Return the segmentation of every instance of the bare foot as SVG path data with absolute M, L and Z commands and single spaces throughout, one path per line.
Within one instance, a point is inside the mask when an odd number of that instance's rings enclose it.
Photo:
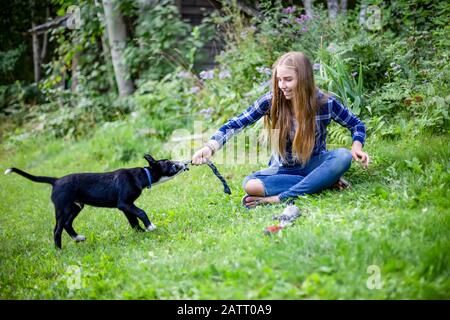
M 253 196 L 247 196 L 245 200 L 245 205 L 250 208 L 256 207 L 257 205 L 266 204 L 272 204 L 279 203 L 281 202 L 278 196 L 263 197 Z
M 351 188 L 351 187 L 350 183 L 343 178 L 341 177 L 339 180 L 330 187 L 329 188 L 329 189 L 342 191 L 346 189 Z

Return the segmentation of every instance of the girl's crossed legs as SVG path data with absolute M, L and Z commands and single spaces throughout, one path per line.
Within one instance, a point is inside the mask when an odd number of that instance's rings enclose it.
M 331 186 L 350 168 L 352 157 L 351 152 L 344 148 L 340 148 L 311 157 L 306 165 L 284 166 L 279 167 L 275 166 L 256 172 L 246 177 L 243 183 L 244 189 L 250 197 L 246 197 L 245 204 L 250 207 L 255 206 L 260 203 L 275 203 L 306 194 L 313 194 Z

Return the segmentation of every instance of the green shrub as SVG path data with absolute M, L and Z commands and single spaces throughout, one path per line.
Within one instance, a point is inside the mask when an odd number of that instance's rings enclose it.
M 348 68 L 344 63 L 343 59 L 340 55 L 331 53 L 323 49 L 319 51 L 319 74 L 316 78 L 319 85 L 326 88 L 331 93 L 337 96 L 354 114 L 359 115 L 365 104 L 365 100 L 363 92 L 363 69 L 361 63 L 357 72 L 350 74 Z

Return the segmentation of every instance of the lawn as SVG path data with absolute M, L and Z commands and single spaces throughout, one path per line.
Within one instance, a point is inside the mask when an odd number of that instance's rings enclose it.
M 270 217 L 282 211 L 283 206 L 269 206 L 248 210 L 240 205 L 243 178 L 256 167 L 249 165 L 217 165 L 233 189 L 231 196 L 224 194 L 222 186 L 207 166 L 196 167 L 173 180 L 145 191 L 137 201 L 158 229 L 151 233 L 136 233 L 130 228 L 126 219 L 118 210 L 86 207 L 75 221 L 74 228 L 88 239 L 83 243 L 75 243 L 64 232 L 62 252 L 55 249 L 52 236 L 54 217 L 49 185 L 33 183 L 15 174 L 0 176 L 0 299 L 450 299 L 449 136 L 421 135 L 390 140 L 369 140 L 365 149 L 372 157 L 373 163 L 366 172 L 355 162 L 345 177 L 353 184 L 352 189 L 341 192 L 329 191 L 295 200 L 303 214 L 294 225 L 272 236 L 265 236 L 262 229 L 274 223 Z M 98 156 L 99 145 L 91 141 L 67 142 L 36 137 L 13 145 L 4 143 L 1 149 L 0 166 L 3 171 L 12 165 L 38 175 L 60 176 L 72 172 L 102 171 L 144 165 L 146 161 L 138 159 L 123 163 Z

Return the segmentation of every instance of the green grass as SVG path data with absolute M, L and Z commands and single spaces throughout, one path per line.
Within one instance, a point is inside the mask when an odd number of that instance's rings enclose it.
M 282 206 L 260 207 L 249 211 L 239 205 L 243 192 L 240 182 L 255 166 L 219 166 L 219 170 L 228 178 L 233 194 L 229 196 L 224 194 L 220 183 L 206 166 L 196 167 L 179 177 L 142 194 L 137 203 L 158 228 L 154 233 L 134 233 L 119 210 L 86 207 L 75 221 L 74 228 L 88 239 L 83 243 L 75 243 L 64 232 L 62 252 L 54 248 L 52 236 L 54 217 L 49 185 L 33 183 L 17 175 L 0 175 L 0 299 L 318 299 L 450 299 L 449 136 L 424 136 L 385 141 L 379 140 L 368 141 L 366 148 L 374 162 L 367 172 L 354 163 L 345 177 L 353 183 L 353 188 L 344 192 L 326 191 L 318 195 L 304 197 L 295 201 L 304 214 L 295 225 L 273 236 L 264 236 L 263 228 L 273 223 L 271 216 L 281 212 Z M 109 134 L 99 134 L 88 140 L 77 142 L 55 141 L 37 137 L 10 145 L 3 144 L 0 159 L 1 170 L 15 166 L 37 174 L 60 176 L 71 172 L 104 171 L 124 166 L 129 167 L 143 165 L 145 160 L 133 159 L 125 164 L 114 154 L 128 131 L 124 129 L 113 137 Z M 368 289 L 367 284 L 371 264 L 380 267 L 382 286 L 378 289 Z M 150 144 L 147 140 L 135 148 L 138 155 Z M 76 289 L 69 289 L 74 278 L 82 281 Z M 73 272 L 74 268 L 81 271 L 78 279 Z

